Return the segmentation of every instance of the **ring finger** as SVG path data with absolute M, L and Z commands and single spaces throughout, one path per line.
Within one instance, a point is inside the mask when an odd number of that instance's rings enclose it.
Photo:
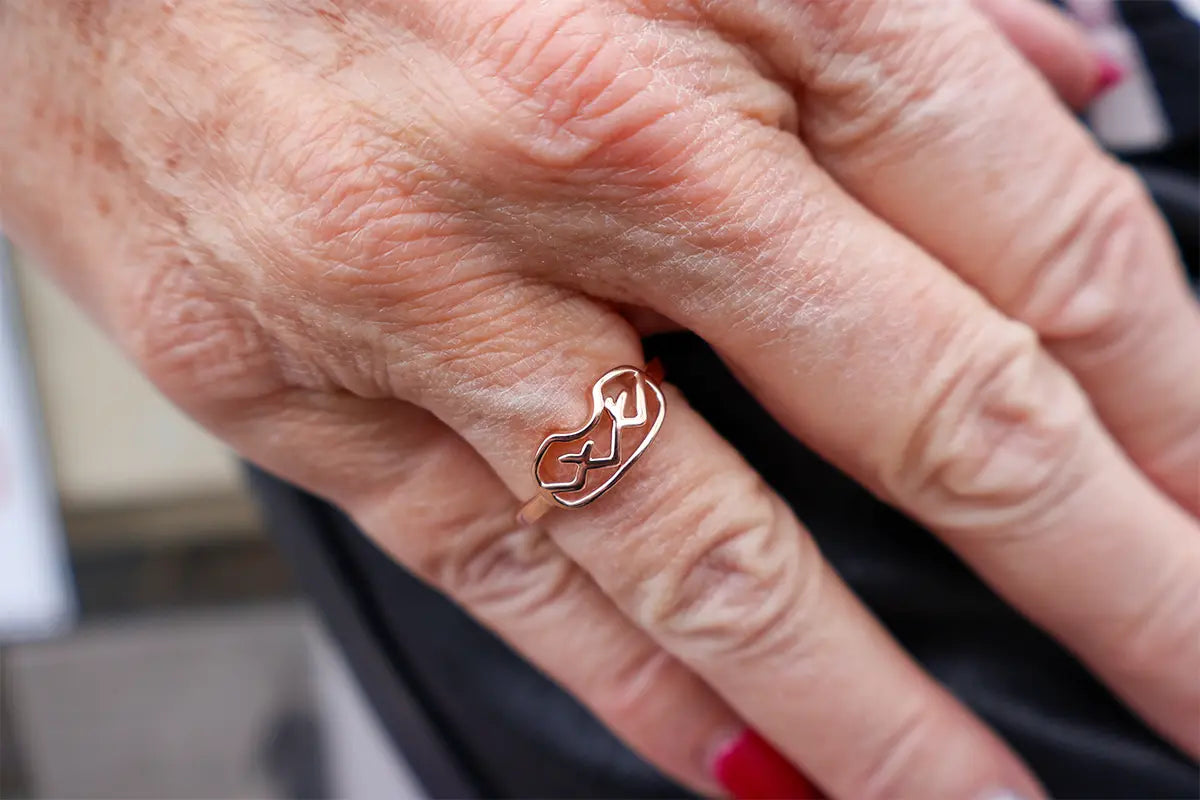
M 669 415 L 657 438 L 613 492 L 582 511 L 556 510 L 542 521 L 553 537 L 639 627 L 699 675 L 738 712 L 837 797 L 923 796 L 980 797 L 1005 789 L 1026 797 L 1041 795 L 1036 783 L 996 737 L 920 670 L 848 591 L 790 511 L 742 460 L 677 394 L 668 391 Z M 519 305 L 527 314 L 500 311 L 494 298 L 479 297 L 460 312 L 477 321 L 480 308 L 505 316 L 499 330 L 487 330 L 489 348 L 458 351 L 420 392 L 435 413 L 473 443 L 516 494 L 531 496 L 537 489 L 528 467 L 544 431 L 573 429 L 588 417 L 588 384 L 619 363 L 637 363 L 642 356 L 636 335 L 618 317 L 584 300 L 528 298 Z M 469 397 L 451 387 L 470 387 Z

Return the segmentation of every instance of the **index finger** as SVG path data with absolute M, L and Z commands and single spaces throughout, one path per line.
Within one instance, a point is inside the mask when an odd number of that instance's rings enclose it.
M 1034 328 L 1057 359 L 1075 375 L 1107 427 L 1140 468 L 1189 512 L 1200 515 L 1200 347 L 1200 309 L 1189 294 L 1171 238 L 1136 177 L 1102 152 L 1030 69 L 968 4 L 906 0 L 852 0 L 848 2 L 784 4 L 795 25 L 824 32 L 806 52 L 779 36 L 768 47 L 771 57 L 806 88 L 800 95 L 802 135 L 817 161 L 857 198 L 983 292 L 998 309 Z

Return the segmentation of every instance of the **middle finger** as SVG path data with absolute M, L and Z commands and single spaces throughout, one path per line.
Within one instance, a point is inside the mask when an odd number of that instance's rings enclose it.
M 932 527 L 1011 602 L 1064 641 L 1158 728 L 1193 753 L 1200 752 L 1200 593 L 1200 527 L 1133 467 L 1094 416 L 1080 388 L 1046 352 L 1028 327 L 1006 318 L 916 246 L 861 208 L 811 162 L 793 136 L 756 128 L 731 134 L 744 156 L 702 176 L 715 223 L 680 233 L 680 256 L 665 267 L 673 278 L 637 284 L 646 303 L 705 337 L 729 358 L 762 400 L 793 432 L 874 491 Z M 733 140 L 712 145 L 730 153 Z

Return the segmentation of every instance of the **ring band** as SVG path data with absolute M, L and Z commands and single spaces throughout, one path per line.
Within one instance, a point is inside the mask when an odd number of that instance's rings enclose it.
M 658 384 L 662 377 L 661 365 L 655 359 L 644 370 L 629 366 L 620 366 L 604 374 L 591 388 L 591 414 L 586 423 L 576 431 L 552 433 L 543 441 L 534 458 L 533 475 L 541 491 L 518 511 L 517 520 L 523 524 L 532 523 L 556 506 L 570 509 L 583 507 L 593 502 L 609 490 L 643 454 L 657 434 L 665 417 L 665 399 Z

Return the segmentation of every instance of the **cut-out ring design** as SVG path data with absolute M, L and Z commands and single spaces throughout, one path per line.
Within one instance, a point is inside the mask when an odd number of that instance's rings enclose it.
M 588 421 L 576 431 L 556 433 L 547 436 L 537 451 L 533 465 L 533 475 L 540 489 L 539 494 L 522 508 L 518 515 L 520 522 L 529 523 L 539 518 L 556 505 L 568 509 L 583 507 L 593 502 L 613 487 L 642 455 L 656 436 L 665 418 L 665 399 L 657 383 L 662 377 L 657 362 L 653 362 L 644 371 L 628 365 L 612 369 L 595 382 L 591 390 L 591 411 Z

